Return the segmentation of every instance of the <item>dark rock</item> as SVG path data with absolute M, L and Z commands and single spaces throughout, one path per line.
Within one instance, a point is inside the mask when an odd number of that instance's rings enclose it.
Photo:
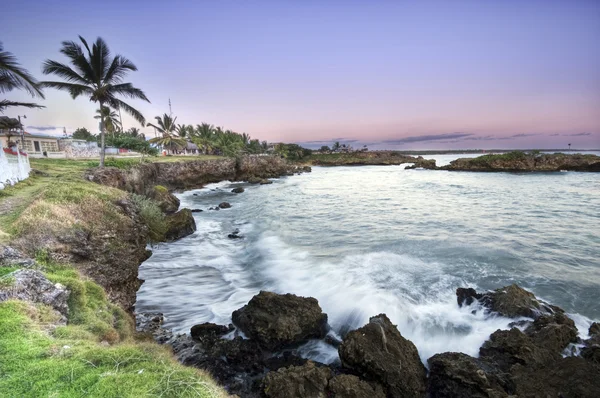
M 562 309 L 548 304 L 538 299 L 531 293 L 523 289 L 517 285 L 513 284 L 493 291 L 481 294 L 470 288 L 457 288 L 457 300 L 459 305 L 468 305 L 476 299 L 492 311 L 496 312 L 501 315 L 512 318 L 519 317 L 523 317 L 536 318 L 543 314 L 552 314 L 556 312 L 564 312 Z
M 291 345 L 298 345 L 312 338 L 323 338 L 327 330 L 327 315 L 323 313 L 316 299 L 301 297 L 290 294 L 281 295 L 265 291 L 261 291 L 258 295 L 254 296 L 247 305 L 232 313 L 233 322 L 250 338 L 255 340 L 262 346 L 270 350 L 276 350 Z
M 386 396 L 381 385 L 374 383 L 374 386 L 373 386 L 353 375 L 340 374 L 334 377 L 329 381 L 328 388 L 329 392 L 335 397 L 340 398 L 385 398 Z
M 217 206 L 215 207 L 211 207 L 207 210 L 213 210 L 218 211 L 221 209 Z
M 267 179 L 263 179 L 260 181 L 260 185 L 266 185 L 271 184 L 274 182 L 272 181 Z
M 237 229 L 230 234 L 228 234 L 228 238 L 233 239 L 241 239 L 244 237 L 238 234 L 240 233 L 239 229 Z
M 326 390 L 328 382 L 332 375 L 330 369 L 326 367 L 317 367 L 314 363 L 309 361 L 303 366 L 296 366 L 280 369 L 275 372 L 269 372 L 263 380 L 263 391 L 265 396 L 269 398 L 287 398 L 291 397 L 306 398 L 327 398 Z
M 231 208 L 231 204 L 227 202 L 223 202 L 219 204 L 218 207 L 222 209 L 226 209 Z
M 201 209 L 192 209 L 191 212 L 194 213 L 203 212 L 203 210 Z
M 352 370 L 366 379 L 376 381 L 383 385 L 389 397 L 420 397 L 425 394 L 426 386 L 426 371 L 419 357 L 417 349 L 413 343 L 403 337 L 398 330 L 390 321 L 384 313 L 371 318 L 368 324 L 358 329 L 348 333 L 338 351 L 343 366 Z
M 565 357 L 551 363 L 547 363 L 543 366 L 526 366 L 516 365 L 511 374 L 516 386 L 515 396 L 524 397 L 600 397 L 600 367 L 590 361 L 580 357 Z
M 589 329 L 589 335 L 592 336 L 596 335 L 600 335 L 600 323 L 595 322 L 593 323 L 592 323 Z
M 262 180 L 262 178 L 256 177 L 252 177 L 248 178 L 247 182 L 251 184 L 259 184 Z
M 595 345 L 587 347 L 586 347 L 581 350 L 581 356 L 585 359 L 594 363 L 600 366 L 600 345 Z
M 551 350 L 538 347 L 531 338 L 516 328 L 508 330 L 498 330 L 491 335 L 489 340 L 484 343 L 480 349 L 480 358 L 492 364 L 505 372 L 509 372 L 512 366 L 516 364 L 527 366 L 542 366 L 545 364 L 552 363 L 560 358 L 560 354 Z
M 196 340 L 202 340 L 208 338 L 213 338 L 222 336 L 230 332 L 232 330 L 228 327 L 223 325 L 219 325 L 212 323 L 205 323 L 192 326 L 190 333 L 191 337 Z
M 158 185 L 153 187 L 148 196 L 152 199 L 157 202 L 162 211 L 166 213 L 172 213 L 176 212 L 179 208 L 180 200 L 168 191 L 168 189 L 162 186 Z
M 70 293 L 65 286 L 58 283 L 53 283 L 46 278 L 42 272 L 35 270 L 20 269 L 10 273 L 0 278 L 0 302 L 12 299 L 28 301 L 34 303 L 39 303 L 47 305 L 53 308 L 57 313 L 60 318 L 60 323 L 65 325 L 68 314 L 68 300 Z
M 497 375 L 495 370 L 484 362 L 462 353 L 444 353 L 437 354 L 428 359 L 429 368 L 428 387 L 428 393 L 431 397 L 446 398 L 470 398 L 507 397 L 504 386 L 510 383 Z
M 304 172 L 312 172 L 312 168 L 309 166 L 305 166 L 300 169 Z
M 20 251 L 12 247 L 0 245 L 0 267 L 7 267 L 32 268 L 39 266 L 33 259 L 28 257 Z
M 246 190 L 242 187 L 237 187 L 231 190 L 232 193 L 242 193 Z
M 477 293 L 474 288 L 458 288 L 456 291 L 458 305 L 462 307 L 464 305 L 468 305 L 472 304 L 476 300 L 481 299 L 482 295 Z
M 556 353 L 560 353 L 566 348 L 568 344 L 577 342 L 578 337 L 578 332 L 573 321 L 562 313 L 558 313 L 551 315 L 543 315 L 536 319 L 524 332 L 532 338 L 534 344 L 541 348 L 549 350 Z
M 165 241 L 173 241 L 182 238 L 191 234 L 196 230 L 196 225 L 191 210 L 187 209 L 183 209 L 175 213 L 166 216 L 167 230 L 165 234 Z

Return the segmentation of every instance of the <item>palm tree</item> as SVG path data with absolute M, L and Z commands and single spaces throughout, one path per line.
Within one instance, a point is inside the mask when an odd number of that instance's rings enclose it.
M 130 83 L 123 83 L 123 79 L 129 72 L 138 70 L 136 66 L 128 59 L 120 55 L 112 57 L 106 42 L 99 36 L 91 48 L 83 37 L 78 36 L 86 51 L 78 43 L 71 41 L 63 41 L 60 52 L 66 56 L 75 69 L 56 61 L 46 60 L 43 65 L 43 73 L 47 75 L 54 74 L 67 81 L 47 81 L 39 83 L 43 87 L 54 88 L 69 92 L 73 99 L 83 95 L 88 96 L 92 102 L 98 102 L 101 110 L 105 105 L 115 109 L 122 109 L 128 113 L 141 124 L 145 126 L 145 119 L 140 112 L 117 97 L 122 96 L 134 99 L 140 99 L 150 102 L 142 90 L 135 87 Z M 100 167 L 104 167 L 105 149 L 105 140 L 104 123 L 101 123 L 101 148 Z
M 162 117 L 158 116 L 154 117 L 157 121 L 157 125 L 150 123 L 146 124 L 152 127 L 159 131 L 163 135 L 160 137 L 156 137 L 148 141 L 161 146 L 164 148 L 168 148 L 173 150 L 173 147 L 184 147 L 188 142 L 184 139 L 179 137 L 175 134 L 176 126 L 175 122 L 177 118 L 172 116 L 165 113 Z
M 20 66 L 15 56 L 11 53 L 4 50 L 2 42 L 0 42 L 0 93 L 9 92 L 15 89 L 21 89 L 26 91 L 33 97 L 37 96 L 43 99 L 44 96 L 36 79 L 25 69 Z M 0 112 L 3 112 L 6 108 L 20 106 L 30 108 L 43 108 L 45 107 L 34 103 L 27 103 L 5 100 L 0 100 Z
M 135 127 L 130 127 L 132 128 L 128 129 L 127 134 L 134 138 L 138 138 L 141 137 L 140 133 L 140 129 Z
M 11 137 L 18 136 L 17 130 L 22 129 L 22 125 L 20 121 L 15 118 L 10 118 L 3 115 L 0 119 L 0 130 L 6 130 L 7 142 L 9 148 L 15 145 L 15 143 L 11 141 Z
M 103 121 L 104 127 L 107 132 L 112 133 L 112 137 L 114 138 L 115 134 L 121 127 L 119 116 L 116 112 L 108 107 L 102 107 L 102 111 L 99 109 L 96 110 L 97 115 L 93 118 Z
M 185 138 L 187 135 L 189 130 L 187 125 L 183 124 L 178 124 L 180 125 L 177 125 L 175 130 L 180 137 Z
M 191 135 L 192 141 L 197 145 L 202 148 L 204 155 L 213 150 L 214 130 L 215 130 L 213 125 L 206 123 L 201 123 L 203 124 L 198 124 Z

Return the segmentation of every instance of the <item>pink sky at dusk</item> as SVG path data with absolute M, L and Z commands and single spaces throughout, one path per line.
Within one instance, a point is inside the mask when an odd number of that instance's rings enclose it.
M 26 1 L 7 5 L 3 14 L 7 17 L 0 37 L 6 50 L 15 54 L 23 65 L 42 81 L 41 63 L 46 59 L 64 60 L 58 52 L 62 40 L 75 40 L 79 34 L 91 40 L 102 35 L 113 51 L 129 57 L 140 69 L 126 78 L 145 91 L 152 103 L 132 102 L 149 120 L 168 111 L 169 97 L 178 123 L 193 124 L 207 122 L 264 140 L 305 143 L 313 147 L 342 139 L 351 144 L 390 149 L 563 148 L 600 149 L 600 1 L 514 1 L 492 2 L 461 1 L 303 2 L 259 2 L 251 4 L 201 2 L 192 4 L 159 2 L 99 4 L 62 1 L 52 5 Z M 66 93 L 46 90 L 45 110 L 7 111 L 6 116 L 27 115 L 27 130 L 57 134 L 83 126 L 97 133 L 97 120 L 92 119 L 97 106 L 83 99 L 73 100 Z M 13 92 L 6 97 L 16 100 L 29 100 L 26 95 Z M 124 114 L 124 128 L 140 125 Z M 159 14 L 164 23 L 151 22 Z M 152 136 L 150 127 L 141 130 Z

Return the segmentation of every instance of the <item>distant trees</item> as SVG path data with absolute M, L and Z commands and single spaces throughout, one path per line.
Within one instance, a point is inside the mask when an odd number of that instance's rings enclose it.
M 72 137 L 73 139 L 77 139 L 89 141 L 96 141 L 97 137 L 90 132 L 90 131 L 85 128 L 78 128 L 73 132 Z
M 182 148 L 187 145 L 187 141 L 176 134 L 176 129 L 177 127 L 175 123 L 177 117 L 173 117 L 165 113 L 162 117 L 158 116 L 155 117 L 157 124 L 148 123 L 147 126 L 151 126 L 161 133 L 160 137 L 151 138 L 150 143 L 155 144 L 172 151 L 178 148 Z
M 330 147 L 325 145 L 326 146 L 322 146 L 320 149 L 321 152 L 329 152 L 331 151 Z
M 105 106 L 100 109 L 96 110 L 97 115 L 93 117 L 100 120 L 103 125 L 100 130 L 104 129 L 107 132 L 111 134 L 114 139 L 115 134 L 121 130 L 121 126 L 118 114 L 113 110 Z
M 299 160 L 312 154 L 312 150 L 310 149 L 304 148 L 296 144 L 279 144 L 275 146 L 275 153 L 289 160 Z
M 137 67 L 128 59 L 120 55 L 112 57 L 106 42 L 99 36 L 90 48 L 84 37 L 78 36 L 83 46 L 73 41 L 63 41 L 60 52 L 68 58 L 69 62 L 73 67 L 53 60 L 45 60 L 42 70 L 45 75 L 56 75 L 65 81 L 49 81 L 41 82 L 40 86 L 66 91 L 75 99 L 82 95 L 89 97 L 90 101 L 99 103 L 101 120 L 102 121 L 102 108 L 107 107 L 114 109 L 122 109 L 144 126 L 145 118 L 140 112 L 117 97 L 123 96 L 133 99 L 139 99 L 150 102 L 143 91 L 129 83 L 123 83 L 123 79 L 129 72 L 136 71 Z M 100 167 L 104 167 L 105 151 L 105 138 L 104 123 L 101 123 L 101 146 Z

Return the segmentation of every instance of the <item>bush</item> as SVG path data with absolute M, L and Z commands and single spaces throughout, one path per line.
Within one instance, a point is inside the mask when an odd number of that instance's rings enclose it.
M 167 230 L 167 226 L 165 222 L 165 216 L 156 202 L 143 195 L 132 194 L 131 197 L 132 202 L 136 209 L 142 221 L 148 227 L 149 237 L 150 241 L 156 243 L 164 240 L 164 237 Z

